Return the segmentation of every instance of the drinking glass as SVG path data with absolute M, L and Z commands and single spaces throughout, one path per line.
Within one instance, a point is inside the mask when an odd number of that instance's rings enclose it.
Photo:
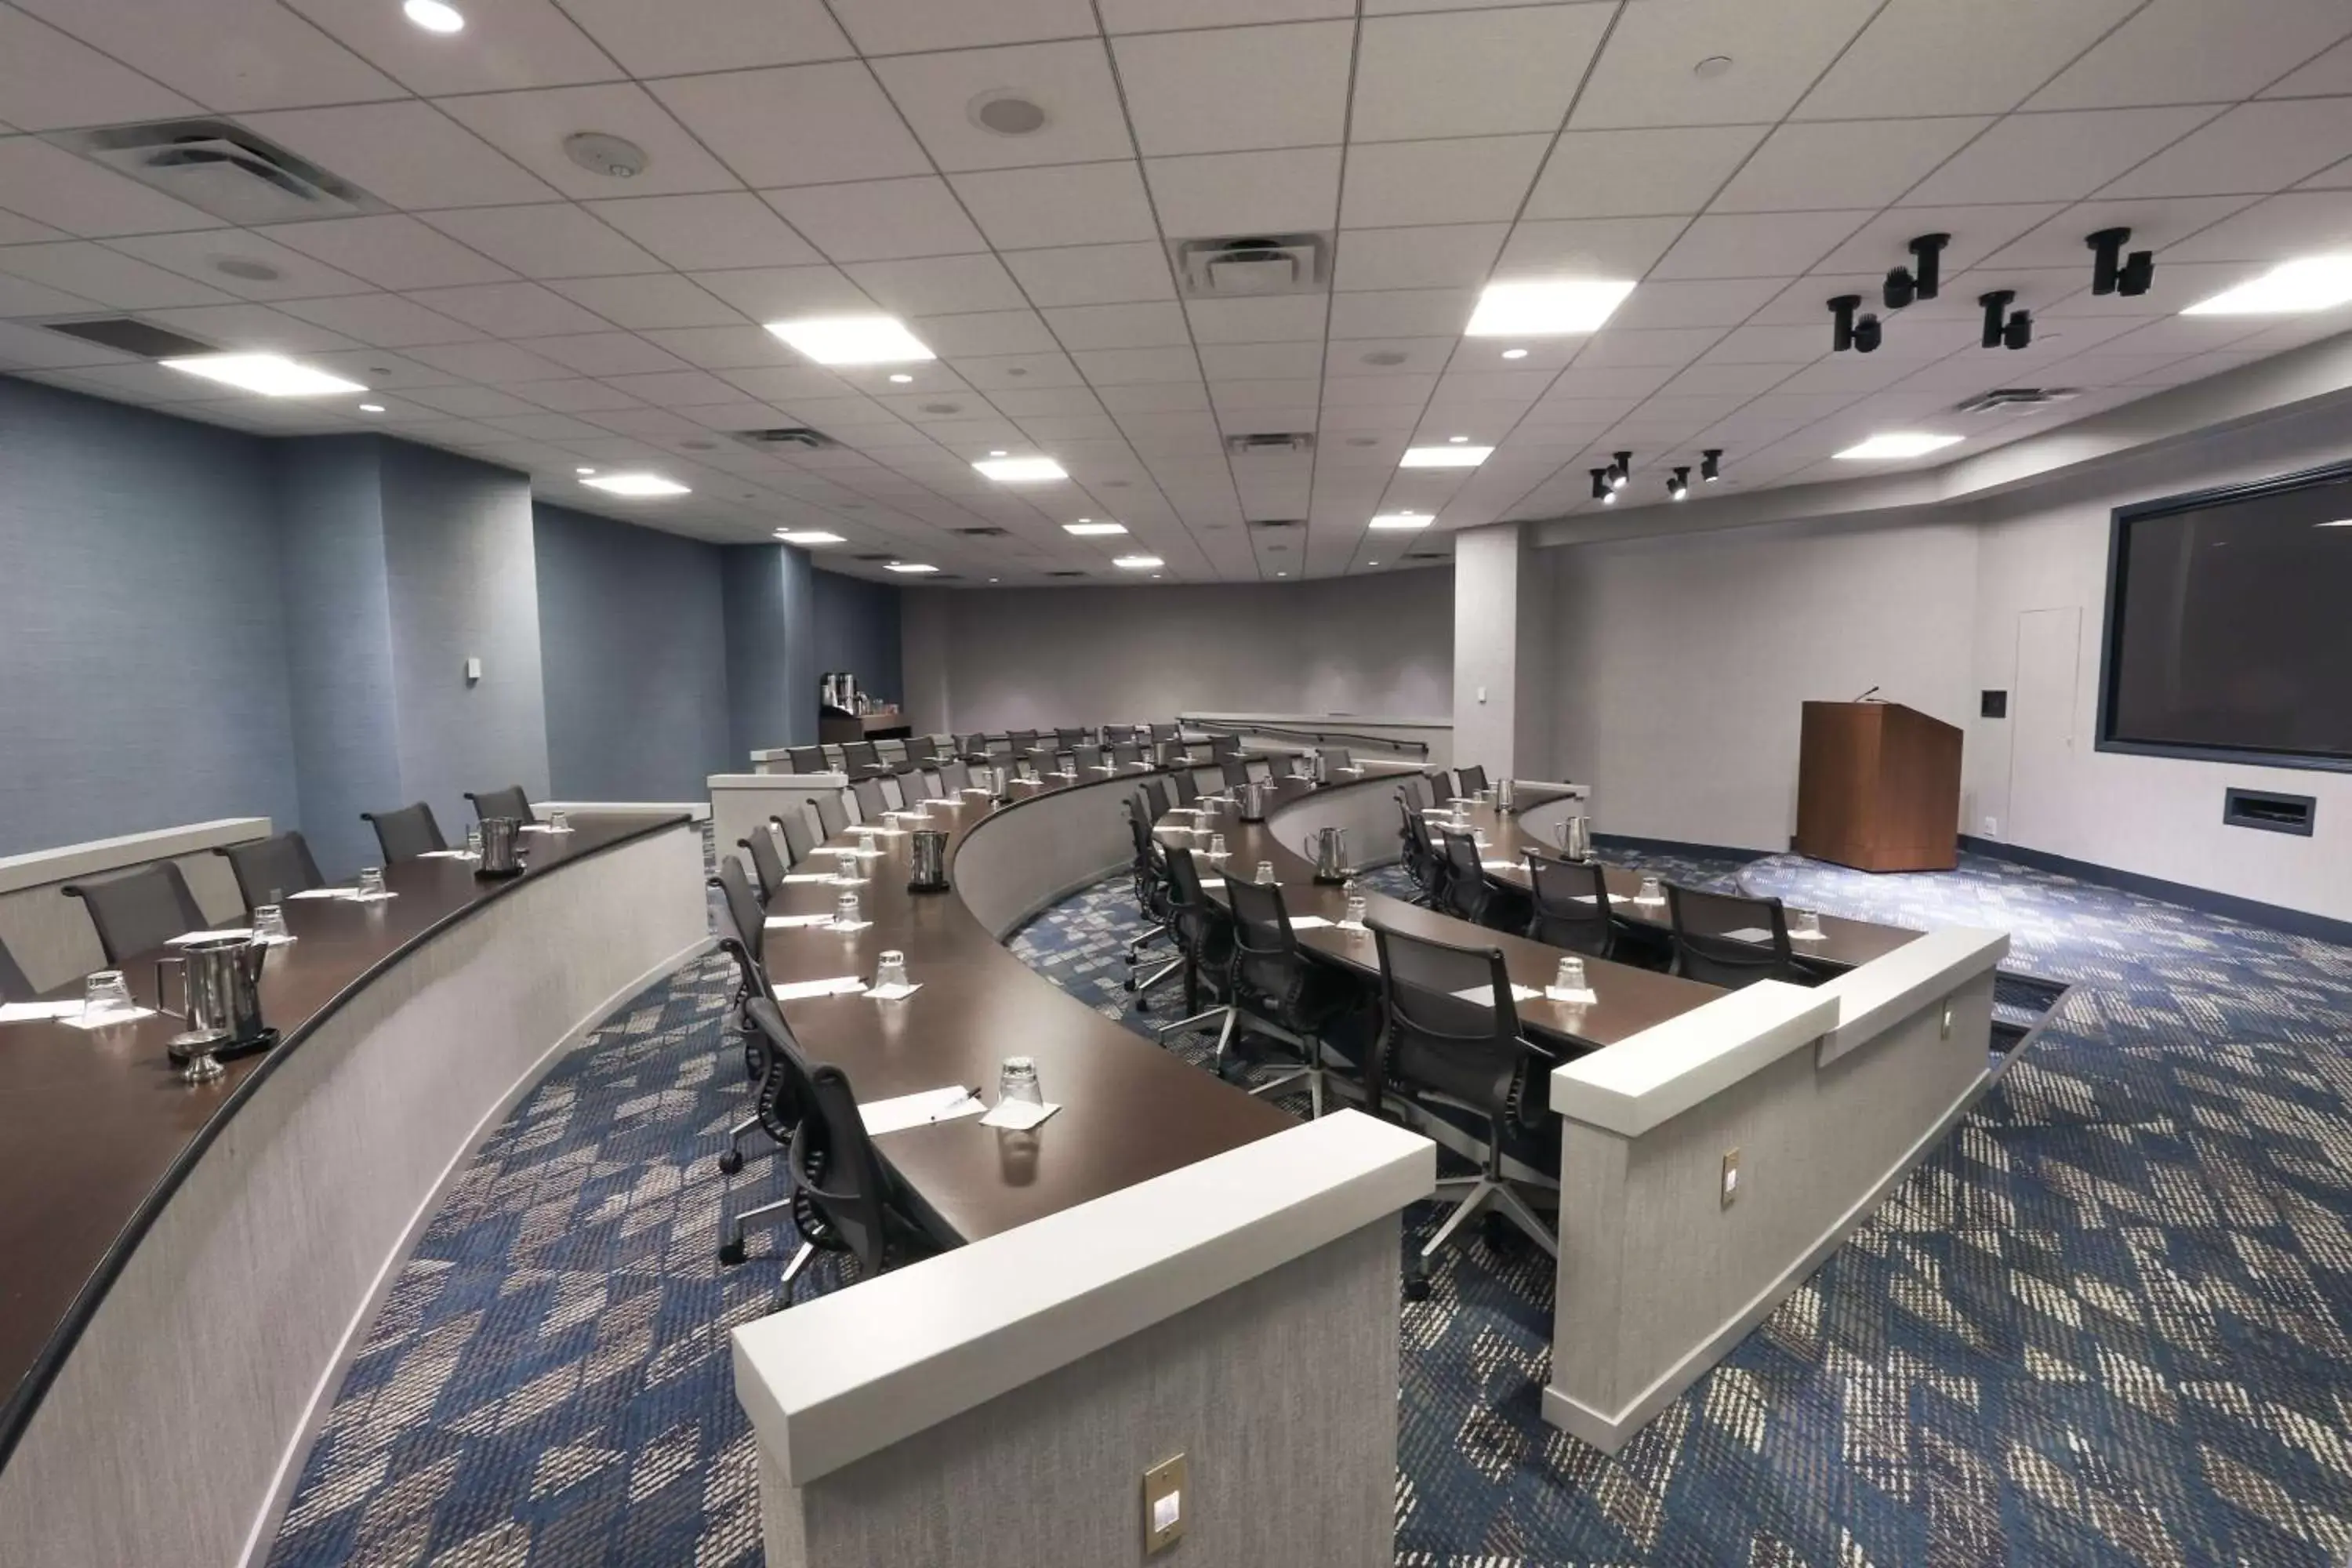
M 835 929 L 845 929 L 856 926 L 860 921 L 860 903 L 857 894 L 853 890 L 845 889 L 836 897 L 834 924 Z
M 1579 993 L 1589 988 L 1583 960 L 1580 956 L 1570 954 L 1560 958 L 1553 985 L 1555 991 L 1564 993 Z
M 254 909 L 252 929 L 256 939 L 272 942 L 280 942 L 292 940 L 282 908 L 276 904 L 264 904 Z
M 875 833 L 869 829 L 861 829 L 857 835 L 857 854 L 862 858 L 871 857 L 877 853 Z
M 1654 875 L 1644 875 L 1640 881 L 1635 901 L 1644 903 L 1655 903 L 1664 901 L 1661 879 Z
M 845 882 L 862 881 L 859 872 L 859 859 L 856 852 L 847 850 L 837 853 L 837 879 Z
M 1044 1103 L 1042 1089 L 1034 1058 L 1025 1056 L 1005 1058 L 1001 1066 L 999 1094 L 1001 1102 L 1015 1102 L 1042 1107 Z
M 566 833 L 571 831 L 568 810 L 558 808 L 551 810 L 548 826 L 553 833 Z
M 904 952 L 898 950 L 886 950 L 879 954 L 873 989 L 882 992 L 892 992 L 906 988 L 908 984 Z
M 466 832 L 465 853 L 469 858 L 479 859 L 481 853 L 481 829 L 478 822 L 467 823 Z
M 1818 938 L 1822 935 L 1820 917 L 1817 911 L 1807 910 L 1797 910 L 1790 912 L 1789 926 L 1791 936 L 1810 939 Z
M 86 1017 L 128 1011 L 133 1008 L 123 974 L 120 970 L 107 969 L 92 973 L 86 980 L 84 1012 Z
M 1352 930 L 1363 928 L 1368 910 L 1367 900 L 1359 894 L 1347 897 L 1343 924 Z
M 369 867 L 361 870 L 358 877 L 357 890 L 358 897 L 364 900 L 383 898 L 386 892 L 382 867 Z
M 1213 863 L 1221 863 L 1229 854 L 1224 836 L 1221 833 L 1213 833 L 1210 837 L 1209 855 Z
M 1256 866 L 1254 880 L 1261 885 L 1272 884 L 1276 881 L 1275 871 L 1270 860 L 1261 860 Z

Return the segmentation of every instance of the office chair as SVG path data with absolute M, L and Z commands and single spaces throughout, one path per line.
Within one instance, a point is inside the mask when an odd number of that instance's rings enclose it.
M 478 819 L 486 820 L 495 817 L 509 818 L 524 824 L 535 823 L 537 819 L 522 786 L 516 785 L 482 793 L 466 792 L 465 797 L 474 805 Z
M 886 811 L 905 809 L 910 799 L 907 782 L 908 774 L 897 773 L 886 773 L 879 776 L 877 781 L 880 786 Z
M 247 910 L 282 902 L 287 894 L 323 886 L 325 881 L 300 832 L 289 831 L 268 838 L 215 848 L 214 853 L 228 860 Z
M 1137 1011 L 1149 1012 L 1148 992 L 1185 967 L 1181 952 L 1147 973 L 1137 973 L 1145 966 L 1145 951 L 1156 942 L 1174 941 L 1172 898 L 1163 848 L 1152 835 L 1148 805 L 1139 788 L 1123 806 L 1130 834 L 1132 851 L 1130 871 L 1138 914 L 1149 923 L 1146 930 L 1127 943 L 1125 955 L 1129 973 L 1122 987 L 1138 997 Z
M 1140 787 L 1144 794 L 1150 815 L 1150 822 L 1155 826 L 1167 816 L 1172 806 L 1172 801 L 1167 784 L 1161 777 L 1155 775 L 1142 779 Z
M 869 775 L 855 779 L 850 787 L 850 794 L 858 809 L 860 824 L 868 826 L 878 825 L 887 807 L 881 783 L 875 777 Z
M 1485 924 L 1494 904 L 1493 891 L 1485 874 L 1478 847 L 1472 833 L 1441 827 L 1436 834 L 1445 864 L 1444 911 L 1476 924 Z
M 1417 889 L 1412 902 L 1424 908 L 1444 908 L 1448 868 L 1430 834 L 1426 819 L 1412 805 L 1402 791 L 1397 797 L 1402 817 L 1401 837 L 1403 842 L 1406 868 Z
M 1252 1095 L 1265 1097 L 1304 1080 L 1308 1086 L 1312 1118 L 1323 1114 L 1328 1068 L 1322 1034 L 1353 1003 L 1352 988 L 1328 966 L 1312 962 L 1300 951 L 1278 886 L 1229 879 L 1225 887 L 1232 913 L 1234 942 L 1228 995 L 1238 1018 L 1297 1051 L 1301 1066 L 1248 1089 Z M 1221 1051 L 1213 1069 L 1226 1077 L 1227 1065 Z
M 1113 767 L 1123 770 L 1143 766 L 1140 751 L 1138 745 L 1130 741 L 1114 743 L 1110 750 L 1110 761 Z
M 1015 758 L 1025 758 L 1039 743 L 1039 732 L 1034 730 L 1009 731 L 1006 737 L 1007 748 Z
M 359 814 L 374 830 L 385 866 L 417 858 L 428 851 L 446 849 L 447 846 L 427 803 L 420 801 L 392 812 Z
M 828 842 L 837 838 L 847 831 L 849 825 L 847 810 L 844 803 L 847 790 L 823 791 L 812 798 L 819 817 L 820 842 Z
M 754 997 L 745 1009 L 747 1053 L 759 1053 L 754 1110 L 755 1124 L 782 1150 L 789 1150 L 793 1136 L 806 1118 L 812 1099 L 806 1058 L 771 995 Z M 723 1266 L 735 1266 L 745 1260 L 745 1230 L 748 1226 L 789 1213 L 802 1239 L 782 1279 L 786 1297 L 818 1249 L 812 1237 L 824 1224 L 787 1173 L 785 1198 L 741 1211 L 730 1221 L 718 1257 Z
M 1223 786 L 1229 791 L 1251 781 L 1246 762 L 1237 757 L 1230 757 L 1220 763 L 1220 772 Z
M 1552 1060 L 1522 1037 L 1504 955 L 1499 949 L 1458 947 L 1408 935 L 1374 922 L 1386 1022 L 1368 1089 L 1368 1109 L 1377 1115 L 1383 1094 L 1391 1086 L 1425 1115 L 1439 1108 L 1467 1111 L 1486 1122 L 1486 1152 L 1476 1177 L 1439 1179 L 1435 1196 L 1461 1200 L 1407 1268 L 1406 1298 L 1422 1300 L 1429 1293 L 1428 1261 L 1474 1216 L 1491 1212 L 1557 1258 L 1557 1238 L 1521 1193 L 1538 1188 L 1504 1177 L 1505 1153 L 1537 1169 L 1557 1169 L 1558 1137 L 1547 1138 L 1547 1075 Z M 1486 1227 L 1490 1246 L 1501 1239 L 1491 1221 Z M 1465 1001 L 1464 993 L 1483 994 L 1486 1002 Z
M 35 998 L 36 991 L 4 943 L 0 943 L 0 1002 L 30 1000 Z
M 756 879 L 756 890 L 762 905 L 772 900 L 782 888 L 787 867 L 773 832 L 765 826 L 755 826 L 747 837 L 739 841 L 739 845 L 750 855 L 752 872 Z
M 1087 742 L 1089 738 L 1087 731 L 1083 728 L 1057 728 L 1055 732 L 1055 744 L 1057 750 L 1069 751 Z
M 934 737 L 924 735 L 909 738 L 905 743 L 905 753 L 908 761 L 919 769 L 939 760 L 940 753 L 938 742 Z
M 795 868 L 805 862 L 814 851 L 816 838 L 804 810 L 795 810 L 786 814 L 772 816 L 771 825 L 782 833 L 785 848 L 787 868 Z
M 874 775 L 887 771 L 881 762 L 877 747 L 871 742 L 846 742 L 841 747 L 843 768 L 853 780 Z
M 1181 725 L 1174 723 L 1151 723 L 1150 727 L 1150 740 L 1155 744 L 1165 742 L 1180 741 L 1181 737 Z
M 1319 749 L 1328 773 L 1344 773 L 1355 767 L 1350 752 L 1344 747 L 1326 746 Z
M 1457 794 L 1464 796 L 1477 796 L 1490 787 L 1483 766 L 1473 765 L 1459 770 Z
M 758 1081 L 767 1064 L 748 1022 L 750 1004 L 772 995 L 764 967 L 764 908 L 751 886 L 740 858 L 730 853 L 720 858 L 717 873 L 707 879 L 707 886 L 721 893 L 716 944 L 737 963 L 738 985 L 729 1004 L 742 1038 L 747 1077 Z M 717 1163 L 721 1173 L 731 1174 L 742 1168 L 742 1137 L 760 1125 L 756 1113 L 730 1126 L 728 1147 Z
M 914 774 L 914 798 L 924 801 L 941 799 L 946 794 L 941 773 L 937 768 L 926 766 Z
M 1531 849 L 1525 856 L 1529 871 L 1533 909 L 1525 934 L 1531 940 L 1598 958 L 1610 958 L 1614 946 L 1614 930 L 1610 911 L 1610 899 L 1603 868 L 1597 863 L 1563 860 Z
M 104 878 L 68 883 L 59 890 L 83 902 L 110 967 L 121 968 L 126 960 L 163 947 L 171 938 L 205 928 L 206 923 L 179 867 L 172 861 L 158 861 Z
M 1174 804 L 1181 806 L 1192 806 L 1199 801 L 1202 795 L 1193 770 L 1188 767 L 1176 770 L 1168 776 L 1172 789 Z
M 1070 749 L 1073 768 L 1082 775 L 1099 771 L 1103 768 L 1104 749 L 1097 744 L 1082 743 Z
M 986 758 L 985 736 L 975 732 L 953 737 L 953 749 L 957 756 L 969 764 L 981 762 Z
M 1211 751 L 1212 760 L 1219 761 L 1237 757 L 1241 754 L 1241 743 L 1238 734 L 1214 734 L 1211 739 Z
M 795 746 L 787 748 L 787 764 L 793 773 L 803 775 L 828 772 L 823 746 Z
M 1232 924 L 1224 910 L 1210 900 L 1202 881 L 1192 849 L 1171 847 L 1163 851 L 1169 879 L 1172 927 L 1183 961 L 1184 1017 L 1156 1026 L 1155 1035 L 1163 1044 L 1169 1035 L 1222 1022 L 1213 1059 L 1223 1061 L 1236 1016 L 1226 1000 L 1234 941 Z M 1204 994 L 1213 1004 L 1203 1009 Z
M 1668 881 L 1665 885 L 1675 951 L 1670 973 L 1735 990 L 1765 978 L 1811 984 L 1795 962 L 1781 900 L 1708 892 Z M 1737 933 L 1754 932 L 1752 939 Z
M 1425 773 L 1405 775 L 1400 785 L 1412 809 L 1417 812 L 1433 808 L 1435 803 L 1430 777 Z
M 824 1224 L 803 1235 L 817 1250 L 837 1254 L 855 1266 L 855 1278 L 865 1279 L 954 1245 L 952 1239 L 931 1236 L 914 1216 L 898 1185 L 882 1163 L 867 1132 L 848 1078 L 838 1067 L 819 1064 L 810 1074 L 811 1105 L 792 1139 L 790 1164 L 797 1193 Z
M 962 791 L 972 786 L 970 765 L 961 759 L 950 759 L 941 763 L 939 770 L 940 781 L 945 792 L 951 796 L 960 796 Z

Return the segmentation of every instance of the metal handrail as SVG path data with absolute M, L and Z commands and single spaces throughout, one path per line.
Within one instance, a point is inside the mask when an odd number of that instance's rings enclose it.
M 1429 743 L 1357 731 L 1318 729 L 1267 723 L 1234 724 L 1195 720 L 1194 727 L 1208 734 L 1258 734 L 1284 740 L 1307 741 L 1317 744 L 1339 743 L 1390 750 L 1426 759 L 1430 753 Z

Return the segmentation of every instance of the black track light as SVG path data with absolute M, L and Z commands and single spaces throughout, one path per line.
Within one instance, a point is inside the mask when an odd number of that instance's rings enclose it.
M 2020 350 L 2031 345 L 2032 327 L 2030 312 L 2022 310 L 2012 311 L 2009 309 L 2016 298 L 2014 290 L 2002 289 L 1980 295 L 1978 301 L 1984 312 L 1980 338 L 1981 347 Z
M 1686 500 L 1689 491 L 1688 477 L 1690 470 L 1686 465 L 1675 468 L 1666 486 L 1670 498 L 1676 501 Z
M 1833 317 L 1832 352 L 1843 352 L 1850 349 L 1864 353 L 1874 352 L 1882 341 L 1882 328 L 1876 316 L 1866 314 L 1856 316 L 1863 300 L 1860 295 L 1844 295 L 1827 301 Z
M 1939 233 L 1917 237 L 1909 242 L 1908 248 L 1915 259 L 1909 268 L 1897 267 L 1887 273 L 1882 295 L 1885 307 L 1890 310 L 1904 309 L 1916 300 L 1933 300 L 1938 296 L 1940 282 L 1940 257 L 1951 236 Z
M 2145 294 L 2153 283 L 2153 250 L 2142 250 L 2125 255 L 2123 248 L 2130 239 L 2131 230 L 2126 226 L 2100 230 L 2086 237 L 2085 243 L 2095 253 L 2092 290 L 2095 295 L 2119 294 L 2127 298 Z
M 1613 454 L 1613 461 L 1610 473 L 1610 480 L 1612 489 L 1622 490 L 1629 482 L 1631 461 L 1633 455 L 1632 451 L 1619 451 Z
M 1720 460 L 1723 454 L 1721 449 L 1705 449 L 1702 454 L 1702 461 L 1700 467 L 1700 476 L 1703 482 L 1713 483 L 1720 479 Z
M 1591 468 L 1592 499 L 1606 501 L 1613 500 L 1613 490 L 1609 481 L 1610 469 L 1604 467 Z
M 2016 351 L 2027 348 L 2032 341 L 2032 325 L 2031 313 L 2022 309 L 2011 312 L 2002 333 L 2003 345 L 2007 350 Z

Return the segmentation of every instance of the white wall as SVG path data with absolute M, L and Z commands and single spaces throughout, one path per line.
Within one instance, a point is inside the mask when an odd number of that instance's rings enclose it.
M 1449 567 L 1286 584 L 908 591 L 901 606 L 907 702 L 916 729 L 960 731 L 1166 719 L 1180 710 L 1443 717 L 1452 711 L 1453 602 Z

